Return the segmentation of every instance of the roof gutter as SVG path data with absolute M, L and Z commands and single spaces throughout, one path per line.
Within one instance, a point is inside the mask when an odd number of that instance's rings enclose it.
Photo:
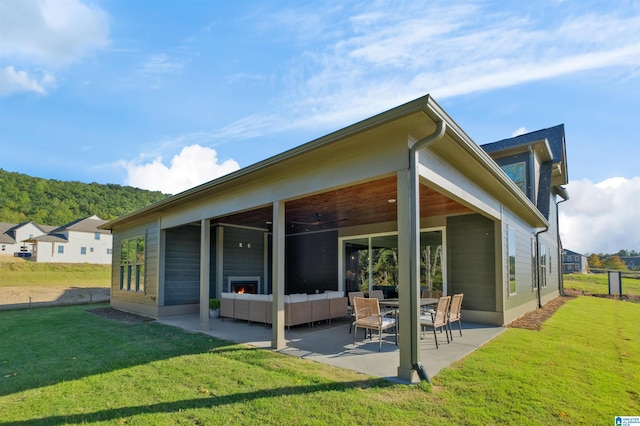
M 409 173 L 410 175 L 410 217 L 409 262 L 410 266 L 409 279 L 410 290 L 409 292 L 409 314 L 411 331 L 410 338 L 411 364 L 413 369 L 416 370 L 420 379 L 430 382 L 429 377 L 425 369 L 419 360 L 420 351 L 419 342 L 415 340 L 419 334 L 417 317 L 419 319 L 419 302 L 420 292 L 418 275 L 419 271 L 418 258 L 419 260 L 419 219 L 420 215 L 419 208 L 419 174 L 417 169 L 418 161 L 418 151 L 427 147 L 438 141 L 444 136 L 447 127 L 445 122 L 440 118 L 438 118 L 436 130 L 431 134 L 421 139 L 411 146 L 410 151 Z

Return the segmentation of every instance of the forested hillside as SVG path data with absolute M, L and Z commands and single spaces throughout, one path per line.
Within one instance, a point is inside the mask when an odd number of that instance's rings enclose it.
M 61 226 L 77 219 L 97 214 L 101 219 L 113 219 L 136 210 L 168 196 L 157 191 L 149 191 L 121 185 L 57 181 L 33 177 L 0 169 L 0 222 L 18 223 L 29 221 L 40 224 Z

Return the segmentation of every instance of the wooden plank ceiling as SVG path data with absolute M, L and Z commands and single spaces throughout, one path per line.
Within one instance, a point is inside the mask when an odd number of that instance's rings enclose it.
M 396 221 L 397 209 L 396 202 L 396 178 L 394 176 L 313 195 L 286 202 L 285 207 L 285 217 L 287 233 L 294 233 L 332 229 L 384 222 Z M 421 184 L 420 191 L 420 208 L 422 217 L 470 213 L 470 209 Z M 215 219 L 214 222 L 271 229 L 272 207 L 269 206 Z

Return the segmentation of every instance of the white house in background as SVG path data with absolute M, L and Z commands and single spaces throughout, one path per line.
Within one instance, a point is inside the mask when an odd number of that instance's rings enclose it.
M 23 243 L 27 243 L 31 246 L 32 260 L 38 262 L 61 263 L 79 263 L 112 264 L 112 237 L 111 232 L 97 227 L 107 222 L 94 215 L 90 217 L 79 219 L 63 226 L 54 229 L 46 233 L 26 239 Z
M 31 246 L 26 243 L 25 240 L 48 233 L 57 227 L 54 226 L 40 225 L 30 222 L 26 222 L 18 224 L 12 223 L 4 223 L 0 222 L 0 254 L 4 254 L 16 256 L 27 257 L 31 257 Z

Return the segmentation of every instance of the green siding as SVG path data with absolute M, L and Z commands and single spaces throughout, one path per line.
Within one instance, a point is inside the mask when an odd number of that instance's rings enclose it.
M 336 290 L 338 283 L 338 231 L 330 231 L 320 233 L 308 234 L 286 237 L 286 293 L 313 293 L 317 291 Z
M 166 229 L 165 268 L 165 306 L 199 303 L 200 273 L 200 228 L 194 226 Z
M 448 294 L 465 293 L 463 309 L 496 312 L 496 292 L 494 222 L 478 214 L 449 217 L 447 221 L 448 287 Z
M 232 291 L 228 287 L 228 277 L 233 276 L 256 276 L 260 277 L 261 285 L 264 293 L 265 286 L 264 267 L 264 231 L 241 228 L 229 227 L 224 227 L 224 248 L 223 252 L 224 260 L 224 273 L 223 275 L 224 283 L 223 287 L 224 291 Z

